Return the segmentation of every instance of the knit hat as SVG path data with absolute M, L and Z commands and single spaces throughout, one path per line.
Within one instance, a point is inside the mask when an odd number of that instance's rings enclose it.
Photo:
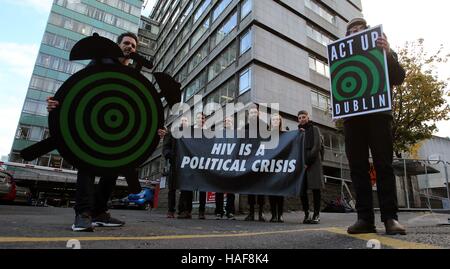
M 363 18 L 355 18 L 351 20 L 347 25 L 347 31 L 349 31 L 353 26 L 357 25 L 362 24 L 366 26 L 367 26 L 367 21 Z

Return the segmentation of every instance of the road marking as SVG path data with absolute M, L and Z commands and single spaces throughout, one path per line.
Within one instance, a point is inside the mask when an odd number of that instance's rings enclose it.
M 366 234 L 354 235 L 348 234 L 346 230 L 341 228 L 328 228 L 327 231 L 337 234 L 344 235 L 354 238 L 366 241 L 373 240 L 378 240 L 382 245 L 392 247 L 396 249 L 440 249 L 440 247 L 428 244 L 418 243 L 401 240 L 383 236 L 376 234 Z
M 345 229 L 332 227 L 330 228 L 305 229 L 278 231 L 246 233 L 226 234 L 207 234 L 201 235 L 197 234 L 189 235 L 169 235 L 161 236 L 139 237 L 0 237 L 0 243 L 37 243 L 66 242 L 75 239 L 81 242 L 98 241 L 145 241 L 168 240 L 195 239 L 242 237 L 248 237 L 270 235 L 312 232 L 329 232 L 334 234 L 345 235 L 357 239 L 366 241 L 373 240 L 378 240 L 382 245 L 400 249 L 438 249 L 441 247 L 426 244 L 411 242 L 395 239 L 374 234 L 351 235 L 347 233 Z
M 225 234 L 210 234 L 200 235 L 196 234 L 190 235 L 170 235 L 162 236 L 140 237 L 0 237 L 0 243 L 36 243 L 59 242 L 66 242 L 72 239 L 75 239 L 81 241 L 137 241 L 160 240 L 194 239 L 211 238 L 241 237 L 247 237 L 267 235 L 285 234 L 294 233 L 310 232 L 319 231 L 328 231 L 328 228 L 321 228 L 319 229 L 309 229 L 289 230 L 281 231 L 261 232 L 247 233 Z

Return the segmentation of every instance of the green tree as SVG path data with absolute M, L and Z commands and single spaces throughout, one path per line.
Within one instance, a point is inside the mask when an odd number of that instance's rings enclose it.
M 400 63 L 406 71 L 406 78 L 403 84 L 393 89 L 393 111 L 394 119 L 393 126 L 394 150 L 397 157 L 401 157 L 401 152 L 408 152 L 413 145 L 423 140 L 431 138 L 433 134 L 437 130 L 436 121 L 449 120 L 450 107 L 445 98 L 450 96 L 447 86 L 449 79 L 443 80 L 438 77 L 436 70 L 438 65 L 446 64 L 450 55 L 443 55 L 443 48 L 442 44 L 436 53 L 429 55 L 424 51 L 424 39 L 418 39 L 417 41 L 411 42 L 407 42 L 404 47 L 399 50 L 398 55 Z

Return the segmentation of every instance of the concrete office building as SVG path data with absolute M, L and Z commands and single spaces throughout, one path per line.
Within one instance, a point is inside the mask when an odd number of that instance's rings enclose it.
M 306 110 L 310 112 L 313 120 L 319 125 L 325 140 L 326 152 L 324 168 L 326 176 L 349 178 L 344 151 L 344 139 L 335 129 L 330 112 L 330 89 L 327 59 L 326 44 L 345 35 L 347 22 L 353 18 L 362 16 L 362 8 L 360 0 L 225 0 L 179 0 L 163 1 L 159 0 L 155 6 L 149 18 L 160 23 L 155 60 L 155 70 L 171 73 L 182 85 L 182 100 L 193 107 L 193 95 L 203 95 L 203 105 L 213 101 L 222 105 L 230 102 L 249 103 L 279 103 L 281 115 L 287 120 L 287 126 L 292 130 L 297 128 L 297 111 Z M 141 176 L 153 179 L 160 177 L 162 159 L 158 157 L 158 151 L 142 170 Z M 170 116 L 169 123 L 174 119 Z
M 46 106 L 46 98 L 53 95 L 66 79 L 86 65 L 89 61 L 77 62 L 69 62 L 69 56 L 70 50 L 77 41 L 96 32 L 103 36 L 115 41 L 120 34 L 129 31 L 137 34 L 141 15 L 142 0 L 82 0 L 78 1 L 62 0 L 54 0 L 33 72 L 20 118 L 11 152 L 8 161 L 22 163 L 19 151 L 28 146 L 44 139 L 49 136 Z M 71 169 L 71 165 L 63 160 L 56 150 L 31 162 L 31 164 L 56 168 Z

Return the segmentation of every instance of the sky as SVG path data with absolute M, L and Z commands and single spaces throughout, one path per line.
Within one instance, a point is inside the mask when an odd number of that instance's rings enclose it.
M 0 124 L 0 157 L 9 154 L 32 72 L 53 0 L 0 0 L 1 7 L 0 12 Z M 392 47 L 396 49 L 407 41 L 412 41 L 421 38 L 425 38 L 425 48 L 430 51 L 435 51 L 442 43 L 446 49 L 446 53 L 450 53 L 450 36 L 446 30 L 448 23 L 448 10 L 450 10 L 450 2 L 439 0 L 376 0 L 362 0 L 364 15 L 371 26 L 383 24 L 384 30 L 387 34 Z M 450 121 L 438 123 L 439 131 L 436 135 L 446 137 L 450 137 Z M 439 67 L 439 77 L 444 78 L 450 77 L 450 63 Z M 148 0 L 143 14 L 148 15 L 157 0 Z

